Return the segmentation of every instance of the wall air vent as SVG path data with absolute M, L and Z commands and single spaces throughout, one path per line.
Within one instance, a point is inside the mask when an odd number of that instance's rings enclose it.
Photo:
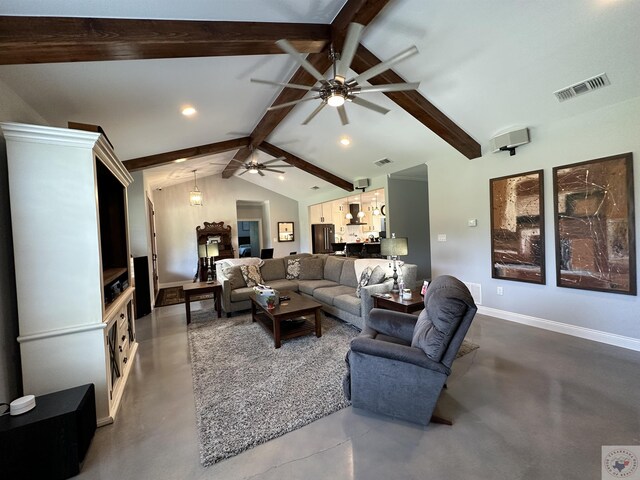
M 561 102 L 568 100 L 582 94 L 610 85 L 610 82 L 605 72 L 599 75 L 562 89 L 555 92 L 554 93 L 558 100 Z
M 317 190 L 321 188 L 318 186 L 313 186 L 312 185 L 311 190 Z
M 393 162 L 387 158 L 384 158 L 375 162 L 374 163 L 376 166 L 381 167 L 384 165 L 391 163 Z

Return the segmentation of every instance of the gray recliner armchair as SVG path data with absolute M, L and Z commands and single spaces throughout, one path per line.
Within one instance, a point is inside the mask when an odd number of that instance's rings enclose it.
M 373 309 L 360 335 L 352 340 L 347 359 L 348 370 L 343 383 L 345 394 L 352 402 L 352 406 L 427 426 L 431 420 L 437 401 L 451 371 L 452 363 L 476 313 L 477 308 L 467 287 L 459 280 L 451 276 L 439 276 L 430 284 L 424 298 L 425 309 L 418 316 L 379 309 Z

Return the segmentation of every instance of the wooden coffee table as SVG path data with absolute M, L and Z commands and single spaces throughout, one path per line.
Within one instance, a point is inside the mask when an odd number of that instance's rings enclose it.
M 424 307 L 424 300 L 420 293 L 421 289 L 415 289 L 411 291 L 412 296 L 411 299 L 402 299 L 400 295 L 401 294 L 389 292 L 390 297 L 384 297 L 380 294 L 376 294 L 372 295 L 374 302 L 374 308 L 380 308 L 399 312 L 410 313 L 421 311 Z
M 259 323 L 273 336 L 275 348 L 280 348 L 282 340 L 305 335 L 315 332 L 316 337 L 321 337 L 321 304 L 311 299 L 290 291 L 280 291 L 279 296 L 289 296 L 290 300 L 281 301 L 279 305 L 270 310 L 259 304 L 254 293 L 250 294 L 252 315 L 252 320 Z M 298 322 L 293 322 L 289 325 L 286 320 L 297 319 L 305 315 L 313 315 L 315 321 L 306 320 Z

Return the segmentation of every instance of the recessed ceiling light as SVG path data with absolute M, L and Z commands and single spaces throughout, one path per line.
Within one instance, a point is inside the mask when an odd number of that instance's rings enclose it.
M 351 142 L 349 138 L 345 137 L 344 137 L 340 139 L 340 143 L 345 146 L 351 145 L 350 144 Z
M 191 106 L 185 106 L 181 111 L 181 113 L 185 116 L 190 116 L 194 115 L 197 112 L 195 108 Z
M 184 158 L 180 158 L 175 160 L 174 159 L 174 163 L 181 163 L 186 161 L 188 159 Z
M 281 180 L 284 180 L 285 179 L 284 175 L 279 175 L 279 177 L 277 177 Z

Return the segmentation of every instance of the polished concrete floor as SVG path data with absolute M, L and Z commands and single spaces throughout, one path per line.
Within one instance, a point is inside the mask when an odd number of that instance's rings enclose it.
M 432 425 L 425 428 L 359 411 L 349 407 L 298 430 L 205 469 L 199 463 L 192 382 L 183 304 L 160 308 L 137 322 L 139 352 L 115 424 L 98 429 L 78 479 L 366 479 L 506 479 L 510 480 L 601 479 L 601 445 L 640 445 L 640 353 L 478 315 L 467 337 L 480 345 L 480 349 L 458 360 L 439 404 L 440 414 L 454 419 L 454 426 Z

